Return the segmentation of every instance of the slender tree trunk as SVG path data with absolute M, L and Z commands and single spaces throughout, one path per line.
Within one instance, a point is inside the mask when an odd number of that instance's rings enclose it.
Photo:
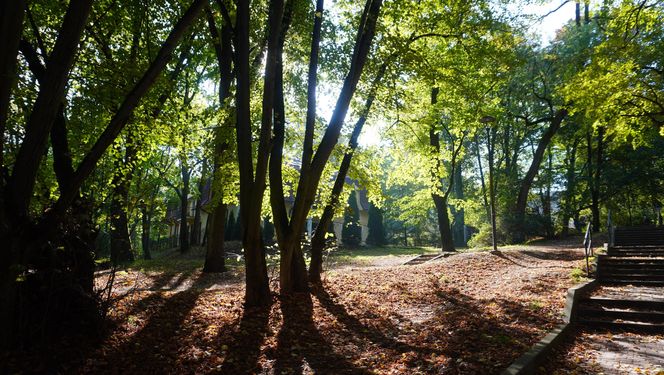
M 50 133 L 51 144 L 53 152 L 53 167 L 60 191 L 62 191 L 70 182 L 74 172 L 71 155 L 68 144 L 65 112 L 65 103 L 63 102 L 59 108 Z M 22 54 L 28 63 L 30 70 L 40 83 L 44 82 L 46 75 L 46 69 L 42 64 L 34 47 L 25 40 L 21 40 L 19 47 Z M 45 47 L 42 46 L 43 53 L 46 54 Z
M 455 207 L 454 212 L 453 236 L 455 247 L 465 247 L 467 246 L 465 238 L 465 213 L 463 207 Z M 458 165 L 454 172 L 454 198 L 460 200 L 464 199 L 463 183 L 462 170 Z
M 599 127 L 598 130 L 597 140 L 596 159 L 594 173 L 591 178 L 591 206 L 593 230 L 597 232 L 601 230 L 600 203 L 601 175 L 602 169 L 604 142 L 604 133 L 605 135 L 604 127 Z M 588 156 L 592 159 L 592 155 Z
M 207 160 L 203 160 L 203 163 L 201 175 L 199 181 L 197 185 L 197 189 L 199 197 L 196 201 L 192 231 L 191 240 L 192 245 L 201 245 L 202 238 L 201 233 L 201 217 L 202 203 L 205 185 L 207 177 Z
M 281 251 L 280 276 L 280 287 L 282 293 L 306 289 L 306 274 L 301 275 L 301 270 L 293 271 L 293 264 L 300 269 L 301 259 L 291 259 L 300 255 L 299 240 L 316 193 L 323 170 L 336 144 L 352 98 L 354 94 L 371 46 L 375 32 L 376 21 L 382 4 L 382 0 L 368 0 L 361 18 L 349 72 L 346 77 L 329 124 L 308 169 L 301 169 L 297 191 L 290 221 L 286 227 L 283 221 L 275 219 L 275 227 Z M 273 212 L 284 212 L 284 207 L 273 207 Z M 293 278 L 294 272 L 298 279 Z
M 581 26 L 581 20 L 580 1 L 578 0 L 576 0 L 575 5 L 575 18 L 576 26 L 579 27 Z
M 16 66 L 18 50 L 22 32 L 26 4 L 25 0 L 15 0 L 13 1 L 3 1 L 0 5 L 0 42 L 0 169 L 4 168 L 4 150 L 5 140 L 4 136 L 9 109 L 11 91 L 16 79 Z M 4 179 L 0 184 L 0 214 L 2 215 L 4 204 Z M 0 231 L 4 229 L 5 223 L 4 218 L 0 215 Z
M 137 152 L 133 133 L 130 128 L 127 134 L 125 144 L 125 154 L 124 159 L 120 158 L 116 162 L 113 180 L 113 187 L 111 201 L 111 226 L 110 231 L 111 253 L 111 258 L 114 264 L 133 262 L 134 258 L 129 232 L 128 219 L 128 211 L 129 193 L 133 172 L 135 159 Z
M 551 195 L 553 167 L 552 162 L 552 154 L 550 146 L 547 153 L 547 170 L 546 187 L 544 192 L 542 201 L 543 207 L 543 215 L 546 221 L 545 226 L 545 234 L 548 239 L 554 236 L 553 222 L 552 213 L 552 204 Z
M 487 213 L 487 218 L 490 222 L 491 218 L 491 209 L 488 202 L 486 185 L 485 182 L 485 178 L 483 170 L 481 157 L 480 150 L 480 144 L 477 135 L 475 137 L 475 146 L 476 154 L 481 185 L 482 195 L 484 206 Z
M 224 243 L 226 217 L 227 211 L 227 205 L 220 201 L 215 207 L 212 214 L 208 218 L 208 222 L 211 221 L 210 230 L 208 237 L 206 257 L 203 272 L 216 273 L 225 272 L 225 256 L 223 243 Z
M 188 218 L 189 214 L 189 189 L 191 172 L 185 162 L 181 162 L 182 189 L 180 191 L 180 238 L 179 236 L 180 252 L 184 253 L 188 252 L 190 247 Z
M 110 236 L 111 250 L 111 259 L 114 264 L 120 264 L 134 261 L 134 256 L 132 250 L 129 234 L 127 212 L 126 214 L 128 182 L 122 180 L 114 190 L 111 200 L 110 212 L 111 220 Z
M 307 282 L 306 267 L 301 249 L 301 233 L 290 233 L 288 218 L 283 200 L 284 196 L 281 171 L 285 132 L 285 112 L 283 88 L 283 48 L 292 17 L 293 5 L 291 0 L 286 3 L 281 32 L 277 45 L 276 53 L 274 117 L 274 138 L 270 161 L 271 203 L 279 247 L 281 255 L 280 260 L 280 288 L 283 293 L 294 291 L 306 291 L 308 287 Z
M 92 148 L 85 156 L 79 165 L 68 188 L 63 191 L 53 208 L 51 216 L 51 223 L 57 222 L 58 216 L 63 214 L 70 205 L 84 181 L 92 172 L 108 147 L 112 144 L 129 120 L 135 108 L 146 93 L 150 89 L 161 72 L 170 60 L 173 51 L 189 26 L 195 21 L 207 0 L 193 0 L 191 5 L 177 23 L 163 44 L 156 57 L 142 77 L 127 95 L 117 111 Z
M 224 245 L 227 211 L 227 206 L 223 200 L 223 186 L 222 166 L 224 162 L 224 153 L 228 147 L 228 140 L 224 127 L 231 127 L 229 115 L 228 120 L 219 128 L 215 132 L 214 146 L 215 150 L 211 190 L 212 188 L 211 203 L 214 209 L 208 218 L 207 245 L 206 258 L 203 271 L 213 273 L 225 272 L 225 258 Z M 208 6 L 206 12 L 209 32 L 213 42 L 218 64 L 219 74 L 219 101 L 221 109 L 227 110 L 231 108 L 225 103 L 230 96 L 230 87 L 233 79 L 232 72 L 232 26 L 227 19 L 223 23 L 220 36 L 216 25 L 213 13 Z
M 447 200 L 447 194 L 443 195 L 440 191 L 441 190 L 440 183 L 439 170 L 441 166 L 440 159 L 440 135 L 436 128 L 436 124 L 431 124 L 429 131 L 429 139 L 432 152 L 435 162 L 431 174 L 432 179 L 436 190 L 431 194 L 435 205 L 437 216 L 442 251 L 447 252 L 453 252 L 455 249 L 448 213 Z M 433 88 L 431 94 L 431 104 L 434 105 L 437 103 L 437 96 L 439 92 L 439 88 Z
M 269 155 L 269 141 L 272 124 L 274 89 L 274 74 L 276 63 L 275 53 L 282 20 L 283 1 L 271 1 L 268 19 L 268 53 L 266 61 L 261 125 L 256 166 L 254 174 L 251 118 L 250 109 L 249 31 L 250 11 L 248 1 L 238 2 L 236 11 L 235 40 L 237 87 L 236 88 L 236 130 L 238 161 L 240 173 L 240 221 L 242 225 L 246 275 L 245 306 L 265 306 L 271 303 L 264 250 L 261 238 L 260 214 L 266 178 L 266 167 Z
M 358 120 L 355 125 L 348 144 L 348 149 L 344 155 L 331 192 L 329 201 L 325 207 L 311 241 L 311 259 L 309 269 L 309 281 L 316 283 L 320 283 L 320 276 L 322 272 L 322 256 L 326 240 L 327 229 L 331 224 L 341 196 L 352 158 L 358 145 L 358 140 L 375 98 L 378 85 L 382 80 L 387 68 L 388 60 L 380 68 L 372 83 L 371 88 L 363 109 Z
M 65 97 L 65 90 L 68 76 L 76 54 L 80 38 L 92 6 L 92 0 L 71 0 L 55 45 L 47 63 L 46 74 L 40 85 L 40 89 L 25 128 L 26 132 L 15 162 L 20 168 L 14 169 L 8 183 L 8 198 L 6 202 L 9 206 L 10 210 L 16 217 L 23 218 L 27 215 L 39 166 L 48 144 L 48 137 L 60 107 Z
M 545 152 L 551 140 L 560 127 L 567 114 L 567 109 L 559 109 L 552 119 L 549 128 L 545 131 L 540 140 L 529 168 L 521 183 L 515 206 L 513 215 L 514 225 L 512 232 L 512 240 L 516 243 L 521 243 L 525 241 L 525 214 L 528 197 L 532 183 L 538 172 Z
M 150 213 L 146 204 L 141 204 L 141 210 L 142 218 L 141 216 L 142 230 L 141 238 L 143 255 L 145 260 L 151 260 L 150 238 L 151 226 L 151 220 Z
M 492 230 L 492 242 L 493 252 L 497 251 L 497 245 L 498 241 L 497 234 L 496 212 L 495 179 L 495 162 L 494 164 L 495 152 L 496 128 L 492 127 L 493 128 L 486 128 L 487 138 L 487 150 L 489 173 L 488 180 L 489 178 L 489 189 L 490 211 L 490 219 Z

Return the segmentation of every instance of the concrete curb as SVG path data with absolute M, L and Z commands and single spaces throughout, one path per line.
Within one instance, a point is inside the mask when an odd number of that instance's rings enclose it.
M 571 322 L 575 322 L 576 309 L 580 298 L 583 293 L 594 288 L 598 283 L 594 280 L 582 283 L 568 289 L 566 304 L 564 311 L 564 323 L 560 325 L 550 332 L 527 352 L 520 357 L 501 373 L 503 375 L 513 375 L 534 374 L 539 365 L 555 345 L 559 344 L 562 340 L 571 330 Z

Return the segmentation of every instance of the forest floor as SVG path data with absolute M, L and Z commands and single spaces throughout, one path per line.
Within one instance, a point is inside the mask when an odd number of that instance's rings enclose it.
M 74 341 L 62 342 L 60 346 L 39 354 L 39 358 L 14 357 L 14 367 L 30 359 L 31 365 L 27 372 L 98 373 L 201 373 L 216 372 L 228 374 L 256 373 L 277 374 L 301 373 L 458 374 L 486 374 L 499 373 L 562 320 L 566 289 L 577 283 L 584 257 L 580 237 L 564 241 L 546 242 L 503 249 L 498 255 L 487 252 L 468 252 L 416 266 L 399 265 L 414 255 L 400 250 L 393 254 L 372 257 L 368 255 L 354 267 L 352 262 L 339 262 L 324 274 L 324 287 L 306 295 L 284 297 L 274 294 L 272 307 L 262 310 L 246 310 L 242 303 L 244 291 L 241 267 L 231 267 L 231 271 L 220 275 L 202 274 L 192 261 L 170 269 L 166 261 L 158 267 L 136 267 L 117 273 L 113 294 L 116 300 L 110 312 L 111 327 L 100 343 L 89 345 Z M 278 273 L 271 270 L 272 290 L 277 290 L 276 280 Z M 100 274 L 98 282 L 102 285 L 108 275 Z

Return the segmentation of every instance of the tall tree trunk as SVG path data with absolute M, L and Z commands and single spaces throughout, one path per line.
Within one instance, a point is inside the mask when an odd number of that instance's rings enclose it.
M 326 240 L 327 229 L 332 222 L 345 182 L 353 155 L 358 145 L 358 140 L 371 108 L 376 95 L 377 86 L 382 80 L 387 68 L 388 60 L 380 68 L 372 83 L 371 88 L 363 109 L 358 120 L 355 125 L 348 144 L 348 148 L 343 158 L 328 202 L 324 209 L 311 241 L 311 259 L 309 269 L 309 281 L 316 283 L 321 283 L 320 276 L 322 272 L 322 256 Z
M 280 287 L 282 293 L 306 289 L 306 278 L 301 278 L 303 285 L 293 278 L 293 265 L 299 268 L 300 260 L 299 240 L 316 193 L 323 170 L 336 144 L 352 98 L 354 94 L 372 43 L 379 11 L 382 4 L 382 0 L 368 0 L 361 18 L 349 72 L 345 79 L 333 113 L 324 135 L 312 159 L 308 169 L 301 169 L 295 201 L 289 223 L 275 218 L 275 227 L 281 251 L 280 276 Z M 273 213 L 284 212 L 283 203 L 272 200 L 281 207 L 273 207 Z M 301 272 L 295 271 L 298 276 Z M 284 183 L 279 181 L 280 186 Z
M 578 0 L 576 0 L 575 5 L 575 22 L 577 27 L 580 27 L 581 25 L 581 18 L 580 1 Z
M 134 256 L 132 251 L 130 237 L 129 238 L 128 219 L 126 209 L 127 202 L 125 198 L 128 197 L 126 193 L 128 188 L 127 184 L 124 180 L 114 190 L 111 200 L 110 212 L 111 220 L 110 236 L 111 250 L 111 261 L 115 264 L 120 264 L 134 261 Z
M 440 135 L 435 124 L 431 124 L 429 130 L 429 140 L 435 162 L 431 172 L 431 176 L 434 186 L 435 191 L 431 193 L 435 206 L 437 215 L 439 232 L 441 243 L 441 250 L 445 252 L 453 252 L 455 249 L 448 213 L 447 200 L 447 194 L 442 195 L 440 183 L 439 171 L 441 167 L 440 156 Z M 434 105 L 437 103 L 437 96 L 439 92 L 439 88 L 433 88 L 431 92 L 431 104 Z
M 227 207 L 223 200 L 223 185 L 222 166 L 224 162 L 224 153 L 228 147 L 228 141 L 224 127 L 231 127 L 230 120 L 231 116 L 227 116 L 227 120 L 215 131 L 214 148 L 214 163 L 212 177 L 212 188 L 211 202 L 213 209 L 211 214 L 208 218 L 207 244 L 206 257 L 203 272 L 209 272 L 214 273 L 225 272 L 225 265 L 224 242 L 227 212 Z M 220 110 L 230 110 L 226 102 L 230 95 L 230 87 L 233 79 L 232 72 L 232 26 L 229 18 L 223 22 L 220 36 L 216 25 L 213 13 L 208 6 L 206 13 L 210 35 L 213 42 L 219 70 L 219 96 Z
M 203 272 L 214 273 L 226 272 L 225 263 L 224 242 L 227 207 L 223 202 L 218 202 L 214 208 L 213 212 L 208 218 L 210 230 L 209 229 L 206 255 Z
M 487 191 L 485 182 L 485 178 L 483 170 L 481 157 L 480 150 L 480 145 L 479 140 L 477 134 L 475 137 L 475 148 L 480 178 L 482 196 L 485 209 L 487 212 L 487 218 L 490 222 L 491 218 L 491 209 L 488 200 L 487 195 Z
M 134 258 L 129 232 L 128 219 L 128 211 L 129 193 L 137 151 L 131 127 L 128 131 L 125 142 L 125 154 L 124 159 L 120 158 L 116 160 L 113 181 L 113 187 L 111 201 L 111 226 L 110 230 L 111 258 L 114 264 L 133 262 Z
M 541 137 L 529 168 L 521 183 L 515 206 L 513 213 L 514 226 L 512 232 L 512 241 L 516 243 L 521 243 L 525 241 L 525 214 L 528 197 L 532 183 L 538 172 L 545 152 L 551 140 L 560 127 L 567 114 L 567 110 L 561 108 L 555 114 L 551 120 L 550 125 Z
M 50 214 L 51 222 L 57 222 L 58 219 L 70 205 L 84 181 L 92 172 L 95 168 L 97 163 L 107 149 L 115 140 L 129 120 L 135 108 L 146 93 L 150 89 L 161 72 L 170 60 L 173 52 L 182 37 L 191 24 L 195 21 L 207 0 L 193 0 L 192 4 L 178 21 L 163 44 L 156 57 L 141 78 L 127 95 L 117 111 L 91 149 L 85 156 L 79 165 L 68 188 L 63 191 Z
M 497 236 L 496 209 L 496 202 L 495 190 L 496 186 L 495 177 L 495 165 L 494 161 L 495 155 L 496 127 L 486 128 L 487 138 L 487 150 L 489 173 L 488 179 L 489 185 L 490 214 L 490 218 L 492 234 L 492 242 L 493 252 L 497 251 L 497 246 L 498 240 Z
M 293 1 L 287 1 L 280 34 L 275 55 L 276 57 L 274 111 L 274 138 L 270 161 L 271 203 L 277 238 L 281 254 L 280 265 L 280 288 L 283 293 L 291 291 L 307 291 L 307 280 L 306 267 L 301 249 L 301 233 L 289 233 L 288 218 L 284 203 L 283 180 L 281 171 L 285 132 L 285 110 L 283 88 L 283 49 L 287 33 L 292 19 Z M 309 90 L 310 92 L 312 75 L 309 75 Z M 303 161 L 302 170 L 307 162 Z M 316 39 L 312 42 L 316 45 Z M 307 141 L 305 134 L 305 146 Z M 310 73 L 312 68 L 310 63 Z
M 39 166 L 47 146 L 48 137 L 59 109 L 65 97 L 65 90 L 69 73 L 75 57 L 81 35 L 86 23 L 92 4 L 92 0 L 72 0 L 69 4 L 64 20 L 53 50 L 49 57 L 46 68 L 46 74 L 40 85 L 40 89 L 25 127 L 26 133 L 16 158 L 15 165 L 22 166 L 13 170 L 7 186 L 8 199 L 5 203 L 9 205 L 9 209 L 16 217 L 23 218 L 27 217 L 28 211 Z
M 441 248 L 443 252 L 451 252 L 455 251 L 455 247 L 452 232 L 450 226 L 450 222 L 447 207 L 447 201 L 444 196 L 436 194 L 432 194 L 436 210 L 437 215 L 438 227 L 440 235 L 441 241 Z
M 591 206 L 593 230 L 597 232 L 601 230 L 600 194 L 601 192 L 601 176 L 603 160 L 604 140 L 605 131 L 604 127 L 599 127 L 598 130 L 597 138 L 596 161 L 593 175 L 591 177 Z M 589 154 L 590 159 L 592 159 L 593 154 Z
M 553 220 L 552 215 L 552 202 L 551 195 L 553 167 L 552 162 L 552 154 L 550 146 L 547 153 L 547 171 L 546 186 L 543 195 L 542 203 L 543 207 L 543 215 L 545 219 L 545 235 L 548 239 L 554 236 Z
M 189 189 L 191 172 L 187 165 L 181 159 L 181 166 L 182 188 L 179 195 L 180 199 L 180 238 L 179 236 L 180 252 L 183 253 L 188 252 L 190 247 L 188 218 L 189 214 Z
M 65 103 L 63 102 L 59 108 L 50 133 L 51 144 L 53 152 L 53 167 L 60 191 L 62 191 L 70 182 L 74 172 L 73 165 L 68 143 L 67 135 L 65 111 Z M 44 81 L 46 74 L 46 69 L 42 64 L 34 47 L 25 40 L 21 40 L 19 47 L 22 54 L 28 63 L 30 70 L 40 83 Z M 42 53 L 47 54 L 44 46 L 41 45 Z
M 261 125 L 255 172 L 254 174 L 251 118 L 250 111 L 250 92 L 249 33 L 250 10 L 248 1 L 238 2 L 236 11 L 235 40 L 237 86 L 236 91 L 236 131 L 238 160 L 240 175 L 240 220 L 243 232 L 242 238 L 245 258 L 246 279 L 245 306 L 268 306 L 271 301 L 267 273 L 267 269 L 261 233 L 261 208 L 266 179 L 266 167 L 269 156 L 269 145 L 272 123 L 274 92 L 274 75 L 276 64 L 275 54 L 281 25 L 283 10 L 283 1 L 270 1 L 268 20 L 268 47 L 265 72 Z
M 467 246 L 465 238 L 465 213 L 463 207 L 455 207 L 454 210 L 453 235 L 455 247 L 465 247 Z M 453 180 L 454 188 L 454 198 L 460 200 L 464 200 L 462 169 L 458 166 L 454 172 L 454 182 Z
M 15 0 L 13 1 L 3 1 L 0 5 L 0 35 L 3 35 L 0 39 L 0 169 L 4 168 L 4 147 L 5 141 L 4 137 L 9 108 L 11 91 L 16 79 L 16 66 L 18 50 L 22 32 L 26 4 L 25 0 Z M 4 204 L 4 178 L 0 182 L 0 214 L 2 215 Z M 4 229 L 5 223 L 4 218 L 0 215 L 0 231 Z
M 151 253 L 150 245 L 151 227 L 151 222 L 150 211 L 144 202 L 141 206 L 141 210 L 142 218 L 141 216 L 142 230 L 141 238 L 142 246 L 143 256 L 145 260 L 152 260 Z
M 201 233 L 201 217 L 202 203 L 204 191 L 205 183 L 206 185 L 208 167 L 207 166 L 207 160 L 204 159 L 202 169 L 201 175 L 199 181 L 197 185 L 197 189 L 199 197 L 196 201 L 193 224 L 192 228 L 191 243 L 194 245 L 201 245 L 202 238 Z

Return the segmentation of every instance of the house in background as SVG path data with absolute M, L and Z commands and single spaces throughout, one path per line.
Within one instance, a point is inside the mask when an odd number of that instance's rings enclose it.
M 205 244 L 207 237 L 205 236 L 207 229 L 208 221 L 211 211 L 209 205 L 211 201 L 211 184 L 209 180 L 203 187 L 200 198 L 193 197 L 189 197 L 187 204 L 187 224 L 192 239 L 198 238 L 197 244 L 192 241 L 192 245 L 198 245 Z M 166 221 L 168 225 L 170 242 L 173 247 L 178 246 L 180 234 L 181 210 L 181 202 L 177 201 L 168 205 L 166 213 Z M 197 205 L 200 199 L 200 226 L 198 229 L 197 238 L 193 232 Z

